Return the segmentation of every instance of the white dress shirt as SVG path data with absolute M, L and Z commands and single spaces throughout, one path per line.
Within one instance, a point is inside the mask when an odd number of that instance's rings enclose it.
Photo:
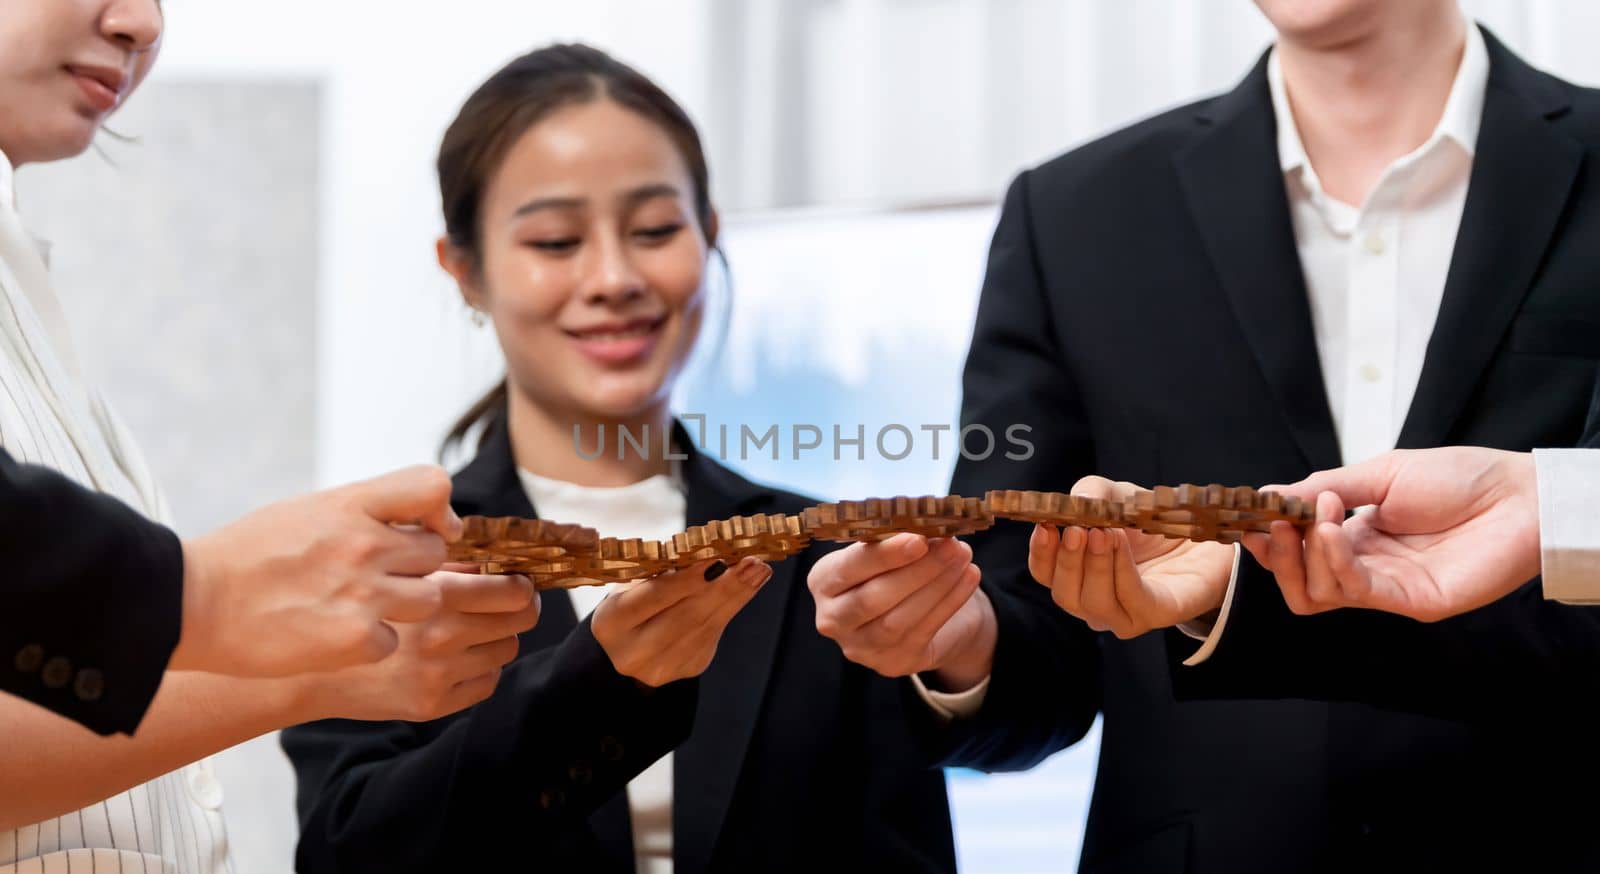
M 667 540 L 687 526 L 686 495 L 676 463 L 671 475 L 658 475 L 623 487 L 586 487 L 520 470 L 518 475 L 531 502 L 541 517 L 594 528 L 609 537 Z M 626 788 L 638 874 L 671 874 L 673 868 L 672 843 L 673 755 L 669 752 L 630 781 Z M 567 590 L 579 619 L 589 615 L 612 587 L 589 586 Z
M 20 461 L 51 467 L 84 486 L 111 494 L 158 521 L 169 522 L 167 509 L 137 445 L 103 399 L 84 382 L 37 242 L 27 233 L 14 207 L 11 164 L 0 154 L 0 445 Z M 0 832 L 0 874 L 31 872 L 222 872 L 229 867 L 221 790 L 208 760 L 158 778 L 76 812 L 25 827 Z
M 1536 466 L 1543 592 L 1545 597 L 1573 604 L 1600 605 L 1600 515 L 1595 508 L 1600 496 L 1600 449 L 1535 449 L 1534 454 Z
M 1488 81 L 1488 56 L 1480 30 L 1469 20 L 1463 54 L 1439 121 L 1424 144 L 1387 166 L 1361 206 L 1342 203 L 1325 192 L 1302 144 L 1276 50 L 1269 59 L 1267 73 L 1277 129 L 1278 153 L 1288 195 L 1290 216 L 1308 295 L 1318 356 L 1344 465 L 1366 460 L 1394 448 L 1419 382 L 1427 346 L 1436 321 L 1463 211 Z M 1236 546 L 1234 567 L 1219 619 L 1200 651 L 1185 661 L 1189 666 L 1204 661 L 1219 643 L 1234 595 L 1241 552 Z
M 1469 22 L 1462 59 L 1436 129 L 1423 145 L 1389 165 L 1361 206 L 1342 203 L 1326 193 L 1302 145 L 1276 51 L 1269 60 L 1267 72 L 1277 124 L 1279 158 L 1289 196 L 1290 214 L 1309 299 L 1318 355 L 1344 464 L 1361 462 L 1394 448 L 1418 384 L 1426 350 L 1437 317 L 1465 201 L 1487 85 L 1489 60 L 1480 30 Z

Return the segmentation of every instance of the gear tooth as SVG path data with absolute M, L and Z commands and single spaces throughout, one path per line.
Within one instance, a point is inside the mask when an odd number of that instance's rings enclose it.
M 1304 502 L 1299 497 L 1289 496 L 1282 499 L 1282 508 L 1281 512 L 1286 516 L 1293 518 L 1299 518 L 1304 514 L 1305 508 Z

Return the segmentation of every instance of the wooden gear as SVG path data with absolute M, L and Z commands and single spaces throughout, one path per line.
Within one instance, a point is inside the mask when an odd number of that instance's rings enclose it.
M 543 579 L 571 574 L 580 558 L 595 555 L 601 539 L 595 529 L 545 520 L 510 517 L 469 516 L 464 518 L 463 536 L 448 548 L 447 561 L 477 564 L 481 573 L 513 573 L 530 575 L 537 585 Z
M 1268 532 L 1272 521 L 1283 519 L 1304 531 L 1315 519 L 1315 507 L 1295 497 L 1286 497 L 1274 492 L 1261 492 L 1249 487 L 1202 486 L 1185 484 L 1176 487 L 1160 486 L 1150 490 L 1141 490 L 1124 502 L 1122 510 L 1126 525 L 1148 533 L 1194 540 L 1236 543 L 1246 531 Z
M 1104 527 L 1123 527 L 1122 504 L 1109 500 L 1051 492 L 1008 490 L 989 491 L 984 500 L 989 511 L 996 517 L 1059 526 Z
M 980 499 L 956 496 L 934 497 L 908 497 L 901 496 L 822 504 L 803 510 L 801 516 L 802 526 L 811 537 L 844 542 L 877 541 L 902 533 L 915 533 L 930 537 L 950 537 L 967 535 L 992 526 L 993 518 Z
M 711 558 L 720 559 L 731 565 L 746 557 L 754 556 L 766 561 L 780 560 L 803 551 L 811 542 L 811 535 L 803 527 L 799 516 L 780 514 L 767 514 L 712 521 L 677 534 L 667 541 L 672 566 L 677 570 Z
M 670 569 L 670 551 L 664 542 L 635 538 L 602 538 L 593 553 L 576 557 L 572 568 L 564 574 L 547 576 L 542 582 L 542 588 L 566 588 L 637 580 L 656 575 Z

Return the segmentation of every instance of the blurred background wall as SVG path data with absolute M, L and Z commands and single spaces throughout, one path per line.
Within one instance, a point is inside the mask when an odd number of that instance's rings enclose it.
M 167 0 L 168 40 L 154 77 L 112 125 L 132 143 L 102 137 L 100 152 L 18 175 L 22 210 L 53 245 L 53 269 L 90 366 L 143 438 L 186 532 L 198 533 L 271 498 L 432 458 L 443 427 L 500 374 L 490 332 L 473 328 L 432 255 L 441 224 L 431 163 L 439 136 L 470 88 L 514 54 L 553 40 L 587 40 L 660 80 L 695 117 L 707 142 L 732 279 L 732 328 L 718 358 L 698 361 L 678 403 L 715 423 L 864 425 L 869 435 L 888 422 L 956 424 L 961 366 L 998 195 L 1014 172 L 1133 119 L 1232 85 L 1266 46 L 1270 32 L 1249 0 L 456 0 L 450 4 L 213 0 Z M 965 870 L 1013 872 L 1073 870 L 1093 773 L 1097 733 L 1029 774 L 997 777 L 951 772 L 960 853 Z M 243 872 L 289 871 L 294 837 L 292 776 L 270 736 L 222 755 L 236 861 Z M 1577 82 L 1600 82 L 1600 5 L 1584 0 L 1469 0 L 1464 7 L 1530 60 Z M 949 450 L 937 460 L 922 450 L 901 461 L 733 460 L 752 475 L 826 497 L 944 491 L 951 465 Z

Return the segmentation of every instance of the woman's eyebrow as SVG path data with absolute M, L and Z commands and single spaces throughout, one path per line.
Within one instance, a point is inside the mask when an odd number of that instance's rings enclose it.
M 524 203 L 514 211 L 513 218 L 521 217 L 539 211 L 551 209 L 574 209 L 582 207 L 585 202 L 583 198 L 573 197 L 545 197 L 531 200 Z
M 676 198 L 681 194 L 677 187 L 667 183 L 655 183 L 641 186 L 622 194 L 622 201 L 628 205 L 635 205 L 641 202 L 658 197 L 665 197 Z
M 529 214 L 545 210 L 558 209 L 578 209 L 585 205 L 587 199 L 579 197 L 550 196 L 530 200 L 517 207 L 513 214 L 513 218 L 519 218 Z M 681 193 L 676 186 L 666 183 L 654 183 L 638 187 L 622 194 L 620 199 L 625 205 L 632 206 L 644 201 L 659 197 L 677 198 Z

